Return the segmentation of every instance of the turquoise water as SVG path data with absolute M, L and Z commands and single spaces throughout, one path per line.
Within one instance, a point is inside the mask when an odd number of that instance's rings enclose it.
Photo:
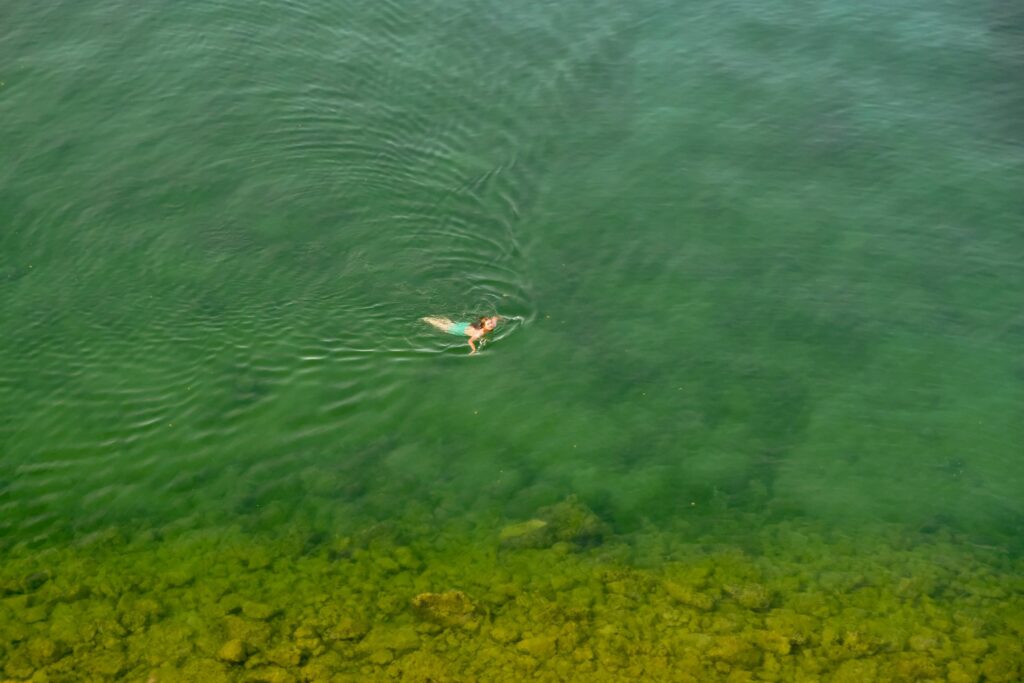
M 972 571 L 1016 572 L 1024 517 L 1024 231 L 1024 100 L 1015 84 L 1024 63 L 1024 15 L 999 3 L 563 2 L 525 6 L 496 2 L 127 3 L 113 0 L 6 4 L 0 19 L 0 547 L 11 559 L 39 556 L 112 533 L 152 553 L 162 539 L 236 529 L 270 543 L 297 528 L 316 540 L 392 525 L 405 542 L 425 546 L 459 530 L 487 545 L 502 527 L 574 496 L 606 524 L 606 537 L 635 550 L 623 563 L 656 567 L 678 557 L 651 540 L 699 533 L 706 544 L 744 547 L 788 524 L 809 524 L 826 538 L 905 534 L 926 544 L 939 535 Z M 480 355 L 419 321 L 426 314 L 462 319 L 493 312 L 506 319 Z

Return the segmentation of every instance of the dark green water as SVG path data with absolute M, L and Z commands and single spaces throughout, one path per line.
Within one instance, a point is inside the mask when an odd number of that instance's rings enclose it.
M 557 2 L 128 3 L 115 0 L 13 1 L 0 11 L 0 551 L 26 562 L 112 533 L 152 557 L 171 538 L 237 531 L 268 545 L 300 528 L 310 546 L 384 525 L 425 555 L 451 533 L 491 543 L 499 528 L 573 495 L 602 518 L 610 542 L 634 550 L 614 561 L 656 568 L 679 557 L 661 540 L 699 535 L 705 545 L 745 548 L 786 524 L 810 525 L 823 537 L 941 539 L 969 572 L 1019 573 L 1024 501 L 1024 125 L 1024 14 L 998 2 Z M 507 321 L 479 355 L 418 321 L 422 315 L 470 316 L 494 311 Z M 381 608 L 380 622 L 406 618 Z

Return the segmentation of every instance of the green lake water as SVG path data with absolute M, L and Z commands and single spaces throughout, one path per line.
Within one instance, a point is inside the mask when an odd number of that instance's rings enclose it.
M 65 681 L 934 680 L 1021 681 L 1024 596 L 1024 12 L 1003 2 L 737 2 L 733 0 L 527 3 L 370 0 L 200 3 L 12 0 L 0 13 L 0 680 Z M 427 314 L 462 319 L 496 313 L 505 320 L 479 354 L 418 320 Z

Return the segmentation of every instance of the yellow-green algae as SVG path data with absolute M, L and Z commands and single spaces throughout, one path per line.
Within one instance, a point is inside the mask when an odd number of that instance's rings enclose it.
M 949 534 L 911 537 L 896 529 L 847 537 L 793 521 L 753 528 L 742 545 L 721 544 L 721 533 L 698 535 L 687 529 L 644 531 L 628 537 L 612 536 L 590 511 L 573 499 L 538 511 L 546 540 L 509 545 L 508 525 L 522 521 L 496 519 L 468 530 L 395 523 L 373 526 L 358 534 L 333 537 L 298 528 L 275 538 L 230 528 L 127 539 L 114 530 L 73 546 L 36 552 L 18 550 L 4 559 L 0 576 L 0 680 L 42 683 L 127 680 L 144 682 L 453 681 L 877 681 L 1009 682 L 1022 680 L 1024 625 L 1022 562 L 995 549 L 966 548 Z

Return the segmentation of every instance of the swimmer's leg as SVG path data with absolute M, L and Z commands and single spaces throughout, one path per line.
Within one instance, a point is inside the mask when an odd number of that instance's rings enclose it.
M 429 316 L 421 318 L 421 320 L 444 332 L 447 332 L 453 324 L 452 320 L 442 317 L 434 317 Z

